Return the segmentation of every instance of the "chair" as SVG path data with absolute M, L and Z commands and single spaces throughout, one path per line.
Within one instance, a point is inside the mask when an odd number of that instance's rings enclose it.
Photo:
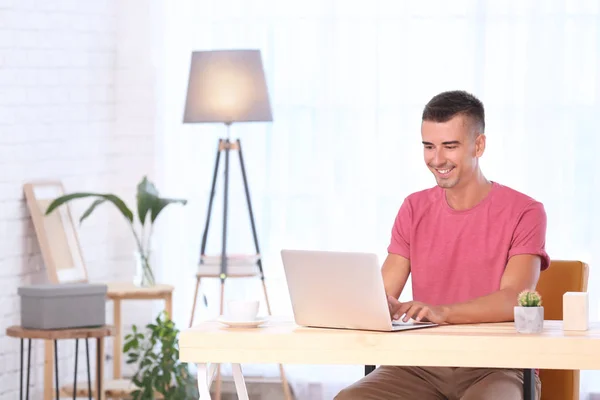
M 537 288 L 542 297 L 544 309 L 544 319 L 549 320 L 563 320 L 563 294 L 568 291 L 575 292 L 583 292 L 587 291 L 589 268 L 587 264 L 579 261 L 553 260 L 549 268 L 541 273 Z M 579 400 L 579 394 L 580 370 L 540 370 L 540 378 L 542 385 L 542 400 Z
M 589 271 L 589 266 L 581 261 L 561 260 L 551 261 L 550 267 L 541 273 L 536 290 L 542 295 L 544 310 L 544 319 L 549 320 L 563 320 L 563 293 L 568 292 L 583 292 L 587 291 Z M 542 386 L 542 393 L 541 400 L 579 400 L 580 370 L 540 370 L 539 374 Z M 365 375 L 373 371 L 376 367 L 372 365 L 365 365 Z

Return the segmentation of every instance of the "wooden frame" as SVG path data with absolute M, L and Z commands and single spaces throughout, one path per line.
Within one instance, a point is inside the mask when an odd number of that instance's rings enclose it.
M 87 282 L 88 278 L 79 240 L 68 203 L 64 204 L 46 217 L 45 212 L 52 200 L 65 194 L 64 185 L 59 181 L 40 181 L 26 183 L 23 188 L 27 204 L 33 223 L 43 260 L 45 264 L 49 281 L 53 283 L 82 282 Z

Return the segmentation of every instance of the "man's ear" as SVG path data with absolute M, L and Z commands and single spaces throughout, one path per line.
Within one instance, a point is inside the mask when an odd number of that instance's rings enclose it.
M 484 152 L 486 143 L 486 138 L 485 134 L 481 133 L 480 135 L 479 133 L 475 141 L 476 158 L 477 157 L 478 158 L 482 156 Z

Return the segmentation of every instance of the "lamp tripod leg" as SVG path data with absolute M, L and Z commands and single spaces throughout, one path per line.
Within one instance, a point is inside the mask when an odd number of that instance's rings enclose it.
M 229 177 L 229 159 L 230 143 L 229 139 L 226 139 L 225 144 L 225 155 L 224 178 L 223 218 L 222 237 L 221 267 L 220 276 L 222 284 L 227 275 L 227 237 L 228 199 Z
M 221 153 L 223 140 L 219 139 L 212 179 L 211 188 L 207 213 L 207 217 L 205 223 L 201 246 L 200 263 L 202 262 L 202 258 L 205 254 L 207 240 L 214 197 L 215 197 L 215 191 L 216 183 L 218 172 Z
M 249 187 L 246 172 L 243 156 L 241 142 L 238 138 L 237 143 L 239 159 L 242 175 L 245 193 L 249 214 L 256 254 L 258 255 L 257 265 L 259 269 L 260 273 L 260 277 L 263 282 L 264 280 L 264 275 L 260 253 L 260 251 L 253 210 L 249 191 Z
M 222 381 L 221 376 L 221 367 L 218 363 L 216 367 L 217 369 L 216 373 L 215 390 L 215 400 L 221 400 L 221 385 Z M 225 283 L 225 279 L 221 279 L 220 302 L 220 315 L 223 315 L 224 307 L 224 295 Z

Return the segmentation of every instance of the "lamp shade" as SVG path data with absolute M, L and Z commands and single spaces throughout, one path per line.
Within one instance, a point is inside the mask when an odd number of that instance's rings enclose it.
M 272 121 L 272 114 L 266 82 L 261 57 L 260 50 L 219 50 L 215 51 L 196 51 L 192 53 L 184 116 L 184 123 L 204 123 L 219 122 L 223 123 L 244 122 Z

